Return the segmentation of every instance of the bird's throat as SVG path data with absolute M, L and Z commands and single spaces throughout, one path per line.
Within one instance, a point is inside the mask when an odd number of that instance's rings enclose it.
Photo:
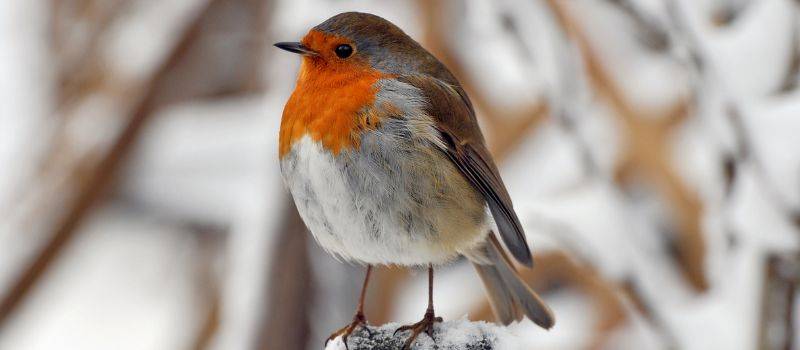
M 280 130 L 279 153 L 281 157 L 290 151 L 292 145 L 298 140 L 307 135 L 313 140 L 321 143 L 324 148 L 334 154 L 357 145 L 359 132 L 378 122 L 371 113 L 377 91 L 376 82 L 382 78 L 382 73 L 369 69 L 347 69 L 330 67 L 323 62 L 315 62 L 313 58 L 304 58 L 298 78 L 297 85 L 284 109 Z

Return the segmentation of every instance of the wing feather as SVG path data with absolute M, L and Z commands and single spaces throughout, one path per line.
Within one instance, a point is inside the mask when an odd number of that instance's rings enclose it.
M 454 86 L 429 76 L 400 76 L 399 80 L 417 87 L 428 101 L 435 102 L 427 104 L 426 111 L 434 120 L 446 147 L 442 150 L 469 182 L 479 191 L 486 201 L 498 228 L 501 237 L 514 259 L 527 266 L 532 266 L 533 262 L 522 226 L 515 212 L 509 195 L 500 177 L 499 172 L 486 147 L 485 142 L 478 126 L 473 107 L 463 90 L 458 86 Z

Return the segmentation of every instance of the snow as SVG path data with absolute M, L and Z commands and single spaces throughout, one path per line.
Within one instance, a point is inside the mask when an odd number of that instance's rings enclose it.
M 775 98 L 755 103 L 749 105 L 743 114 L 743 123 L 752 142 L 754 157 L 759 160 L 757 165 L 763 176 L 763 185 L 770 186 L 767 192 L 775 196 L 778 203 L 787 207 L 796 209 L 800 208 L 800 150 L 800 138 L 796 137 L 797 133 L 800 128 L 800 102 L 795 98 Z
M 6 211 L 8 202 L 20 195 L 18 189 L 36 168 L 28 159 L 40 152 L 49 133 L 46 119 L 50 116 L 52 104 L 48 102 L 50 97 L 51 71 L 47 58 L 47 47 L 43 37 L 46 29 L 45 16 L 46 7 L 40 2 L 27 2 L 3 1 L 0 5 L 0 77 L 0 123 L 0 181 L 0 212 Z
M 123 18 L 114 22 L 104 36 L 101 45 L 104 49 L 103 58 L 109 62 L 110 67 L 122 81 L 134 79 L 145 76 L 157 67 L 180 34 L 182 34 L 189 19 L 194 17 L 207 1 L 203 0 L 175 0 L 166 2 L 149 0 L 131 2 Z
M 592 44 L 591 48 L 597 52 L 599 60 L 603 63 L 604 67 L 608 67 L 614 81 L 633 104 L 637 108 L 660 110 L 668 107 L 685 98 L 688 92 L 686 88 L 689 78 L 678 62 L 670 57 L 643 49 L 641 43 L 637 40 L 635 28 L 623 15 L 604 2 L 567 2 L 578 16 L 577 20 L 584 29 L 591 43 L 603 43 L 601 44 Z M 614 33 L 614 39 L 609 41 L 609 33 Z
M 227 271 L 224 278 L 223 289 L 222 325 L 213 346 L 220 349 L 247 348 L 260 331 L 254 328 L 268 291 L 265 279 L 271 266 L 265 257 L 274 249 L 272 240 L 277 236 L 263 234 L 274 230 L 284 209 L 284 194 L 277 169 L 269 165 L 277 162 L 277 135 L 265 135 L 263 130 L 276 130 L 279 122 L 276 97 L 250 96 L 213 103 L 200 101 L 173 106 L 161 112 L 143 134 L 143 140 L 132 157 L 120 187 L 123 196 L 140 206 L 149 208 L 160 216 L 221 226 L 229 231 Z
M 491 2 L 474 0 L 466 2 L 465 6 L 451 6 L 452 15 L 463 19 L 459 27 L 452 28 L 452 32 L 448 37 L 448 42 L 463 60 L 466 70 L 474 72 L 475 76 L 471 78 L 481 82 L 474 87 L 487 95 L 492 103 L 510 110 L 515 110 L 540 99 L 542 81 L 532 69 L 530 48 L 519 42 L 514 35 L 509 35 L 509 29 L 503 25 L 503 16 L 512 16 L 507 9 L 503 9 L 500 2 Z M 469 38 L 469 40 L 457 40 L 462 37 Z M 532 23 L 532 21 L 524 21 L 523 23 Z
M 120 207 L 103 210 L 91 221 L 67 250 L 55 269 L 51 271 L 0 337 L 0 349 L 136 349 L 167 349 L 184 348 L 191 344 L 193 334 L 198 326 L 200 300 L 190 287 L 197 282 L 194 267 L 200 260 L 190 237 L 162 223 L 145 220 L 141 217 L 132 216 Z
M 723 29 L 715 29 L 701 16 L 708 15 L 689 5 L 689 1 L 681 0 L 682 6 L 691 26 L 699 36 L 701 48 L 706 56 L 717 69 L 726 86 L 739 96 L 764 96 L 777 89 L 788 69 L 795 38 L 794 35 L 783 35 L 795 31 L 795 4 L 788 0 L 777 0 L 753 2 L 746 12 L 730 26 Z
M 449 321 L 434 325 L 433 338 L 424 333 L 419 335 L 412 344 L 411 349 L 416 350 L 428 350 L 432 349 L 447 350 L 521 350 L 527 348 L 521 338 L 506 328 L 483 322 L 472 322 L 465 319 Z M 400 349 L 409 335 L 408 331 L 394 334 L 395 330 L 402 325 L 394 323 L 390 323 L 379 327 L 360 328 L 348 338 L 348 349 L 352 350 L 383 349 L 389 350 Z M 328 343 L 325 350 L 344 350 L 345 346 L 341 336 Z

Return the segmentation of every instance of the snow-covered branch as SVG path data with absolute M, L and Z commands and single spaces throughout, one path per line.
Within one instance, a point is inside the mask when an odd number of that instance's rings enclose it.
M 507 328 L 484 322 L 472 322 L 463 318 L 462 320 L 448 321 L 435 325 L 433 339 L 425 333 L 420 334 L 414 341 L 411 348 L 417 350 L 437 349 L 444 350 L 490 350 L 494 349 L 511 350 L 524 349 L 523 343 L 520 338 L 511 333 Z M 408 337 L 410 332 L 399 332 L 395 335 L 395 330 L 402 325 L 392 323 L 381 326 L 369 326 L 365 328 L 360 328 L 347 338 L 347 350 L 401 350 Z M 346 349 L 340 336 L 329 343 L 325 350 L 342 350 Z

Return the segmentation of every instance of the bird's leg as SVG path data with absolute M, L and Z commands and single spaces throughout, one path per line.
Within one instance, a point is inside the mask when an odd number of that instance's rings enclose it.
M 347 339 L 359 326 L 366 325 L 367 322 L 363 312 L 365 297 L 369 279 L 371 274 L 372 266 L 368 264 L 365 277 L 360 295 L 356 313 L 351 323 L 330 335 L 325 343 L 326 347 L 329 341 L 341 336 L 347 350 Z
M 433 338 L 433 327 L 436 322 L 442 322 L 442 318 L 435 316 L 433 304 L 433 267 L 429 265 L 428 272 L 428 280 L 429 284 L 428 293 L 428 306 L 422 320 L 413 324 L 399 327 L 395 332 L 396 333 L 409 330 L 411 331 L 411 335 L 404 344 L 403 349 L 406 350 L 410 350 L 411 345 L 420 333 L 424 332 Z

